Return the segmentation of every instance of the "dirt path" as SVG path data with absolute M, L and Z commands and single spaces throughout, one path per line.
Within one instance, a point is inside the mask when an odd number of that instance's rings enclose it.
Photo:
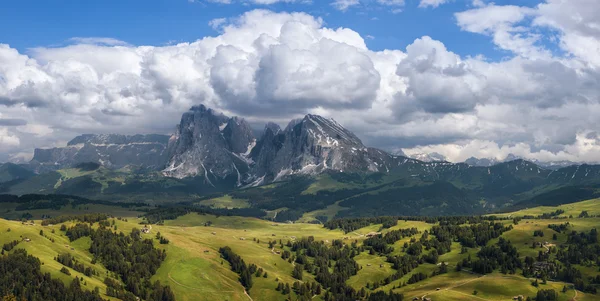
M 459 287 L 474 281 L 479 280 L 487 276 L 483 274 L 483 276 L 471 279 L 443 289 L 429 292 L 424 295 L 423 295 L 421 299 L 424 299 L 426 296 L 434 294 L 439 292 L 446 291 Z M 488 301 L 488 299 L 483 298 L 473 295 L 468 294 L 458 291 L 453 290 L 452 292 L 454 292 L 468 296 L 479 299 Z
M 253 301 L 253 300 L 247 292 L 248 291 L 244 290 L 244 294 L 252 301 Z

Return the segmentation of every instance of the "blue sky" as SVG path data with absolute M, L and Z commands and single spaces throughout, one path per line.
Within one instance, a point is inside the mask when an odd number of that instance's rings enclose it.
M 278 3 L 270 5 L 257 5 L 239 2 L 224 4 L 198 0 L 191 2 L 187 0 L 116 0 L 94 1 L 66 0 L 49 1 L 35 0 L 22 0 L 3 3 L 0 13 L 0 42 L 6 43 L 22 52 L 35 47 L 55 47 L 67 45 L 72 37 L 106 37 L 118 39 L 137 46 L 144 45 L 159 46 L 175 42 L 191 42 L 206 36 L 213 36 L 219 34 L 207 24 L 213 19 L 233 17 L 255 8 L 292 12 L 301 11 L 324 19 L 327 28 L 348 27 L 358 32 L 364 37 L 371 36 L 366 41 L 369 48 L 374 50 L 391 49 L 403 49 L 417 38 L 427 35 L 444 42 L 449 49 L 462 56 L 472 56 L 481 54 L 492 60 L 501 59 L 510 54 L 494 46 L 487 36 L 463 31 L 457 26 L 454 13 L 473 8 L 472 1 L 454 0 L 436 7 L 419 7 L 419 0 L 406 0 L 406 4 L 399 6 L 379 5 L 373 0 L 351 7 L 345 11 L 336 10 L 329 1 L 315 0 L 310 3 Z M 535 6 L 539 0 L 501 0 L 494 2 L 498 5 L 508 5 Z M 399 8 L 401 12 L 391 13 Z

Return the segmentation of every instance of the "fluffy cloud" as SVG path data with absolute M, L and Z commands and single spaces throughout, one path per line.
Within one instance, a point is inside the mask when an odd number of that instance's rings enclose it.
M 586 7 L 550 0 L 542 5 L 529 8 L 478 3 L 477 7 L 456 15 L 457 23 L 463 30 L 487 36 L 510 55 L 501 61 L 489 61 L 482 57 L 461 57 L 439 41 L 426 36 L 417 39 L 404 49 L 373 51 L 367 47 L 363 36 L 348 28 L 327 28 L 323 20 L 304 13 L 278 13 L 256 9 L 237 17 L 211 22 L 220 35 L 188 43 L 159 47 L 130 45 L 111 40 L 85 39 L 72 40 L 77 44 L 56 48 L 35 48 L 25 55 L 7 45 L 0 45 L 0 154 L 0 161 L 27 157 L 35 147 L 60 145 L 80 133 L 170 133 L 184 111 L 195 104 L 202 103 L 226 113 L 243 116 L 256 126 L 270 120 L 281 123 L 306 113 L 315 113 L 334 118 L 355 132 L 368 144 L 385 148 L 404 147 L 409 152 L 435 151 L 457 161 L 473 156 L 501 158 L 509 153 L 544 160 L 600 161 L 599 126 L 595 118 L 600 114 L 598 52 L 590 51 L 600 40 L 591 12 L 600 6 L 592 2 Z M 560 56 L 549 52 L 540 46 L 539 28 L 558 36 L 557 42 L 568 55 Z M 574 13 L 581 9 L 581 20 L 562 15 Z M 400 4 L 404 1 L 380 1 L 380 4 Z

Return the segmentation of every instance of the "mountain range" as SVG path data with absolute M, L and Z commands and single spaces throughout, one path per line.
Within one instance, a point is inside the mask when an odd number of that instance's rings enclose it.
M 22 194 L 31 193 L 61 193 L 101 199 L 158 202 L 186 201 L 211 195 L 231 194 L 248 201 L 252 207 L 264 210 L 289 210 L 288 216 L 296 216 L 308 210 L 318 210 L 336 203 L 347 208 L 337 213 L 351 216 L 397 214 L 452 214 L 489 212 L 501 208 L 534 204 L 566 203 L 595 196 L 600 186 L 600 165 L 546 166 L 514 157 L 501 161 L 471 158 L 464 163 L 449 163 L 439 154 L 419 155 L 417 159 L 365 146 L 359 138 L 334 120 L 311 114 L 292 121 L 283 129 L 273 123 L 267 123 L 258 136 L 243 118 L 226 116 L 199 104 L 183 114 L 174 135 L 82 135 L 72 139 L 64 148 L 36 149 L 31 163 L 18 165 L 8 163 L 0 166 L 0 193 Z
M 479 158 L 471 157 L 466 160 L 465 159 L 465 163 L 471 166 L 478 166 L 487 167 L 495 165 L 500 163 L 513 161 L 519 159 L 523 160 L 527 160 L 536 164 L 543 168 L 556 170 L 557 169 L 574 165 L 578 165 L 582 164 L 566 160 L 556 161 L 544 161 L 532 159 L 526 159 L 516 155 L 512 154 L 508 154 L 506 158 L 502 160 L 499 160 L 495 158 Z

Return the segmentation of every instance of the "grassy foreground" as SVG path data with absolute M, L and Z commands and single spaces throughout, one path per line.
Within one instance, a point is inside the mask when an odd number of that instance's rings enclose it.
M 278 223 L 252 218 L 204 215 L 192 213 L 153 227 L 150 233 L 143 235 L 147 238 L 154 238 L 158 231 L 171 242 L 166 245 L 156 245 L 167 250 L 167 257 L 153 278 L 171 286 L 178 300 L 286 300 L 287 296 L 275 290 L 279 282 L 292 284 L 295 280 L 292 276 L 293 265 L 280 257 L 279 239 L 284 243 L 306 236 L 314 236 L 316 241 L 323 241 L 327 244 L 336 239 L 362 242 L 367 233 L 380 230 L 381 225 L 371 225 L 346 234 L 340 230 L 329 230 L 318 224 L 298 223 Z M 457 262 L 470 255 L 476 257 L 477 249 L 471 249 L 461 255 L 461 244 L 453 243 L 450 252 L 441 256 L 440 260 L 449 264 L 449 272 L 406 286 L 400 287 L 412 274 L 420 272 L 430 274 L 438 268 L 435 264 L 423 263 L 409 274 L 377 289 L 387 291 L 402 292 L 407 300 L 424 297 L 434 300 L 510 300 L 516 295 L 535 296 L 538 289 L 531 285 L 531 281 L 520 274 L 506 275 L 497 272 L 483 276 L 466 271 L 455 272 L 454 268 Z M 42 270 L 68 283 L 76 276 L 85 280 L 84 288 L 92 290 L 97 287 L 106 299 L 106 287 L 103 280 L 108 271 L 99 263 L 93 265 L 99 276 L 88 277 L 71 269 L 71 277 L 61 273 L 62 265 L 53 259 L 59 254 L 69 252 L 85 265 L 92 266 L 92 257 L 88 250 L 90 243 L 89 237 L 70 242 L 58 225 L 43 227 L 37 219 L 34 224 L 0 219 L 0 244 L 29 237 L 31 242 L 20 242 L 16 248 L 23 248 L 43 262 Z M 551 239 L 553 232 L 547 225 L 568 221 L 576 231 L 587 231 L 600 226 L 600 218 L 577 218 L 584 209 L 591 215 L 600 214 L 600 200 L 592 200 L 556 207 L 544 207 L 527 209 L 504 216 L 540 215 L 561 208 L 566 219 L 558 220 L 549 219 L 523 220 L 501 236 L 512 242 L 518 249 L 520 256 L 537 256 L 539 250 L 530 247 L 533 241 L 543 242 Z M 375 281 L 379 281 L 393 274 L 394 270 L 384 257 L 364 252 L 354 257 L 362 269 L 346 282 L 358 290 Z M 247 263 L 255 264 L 267 273 L 267 277 L 257 277 L 251 290 L 246 292 L 238 280 L 238 275 L 231 271 L 229 264 L 220 257 L 218 249 L 227 245 Z M 559 300 L 600 300 L 600 296 L 569 290 L 565 293 L 560 292 L 566 283 L 549 281 L 538 288 L 551 288 L 559 292 Z M 116 215 L 130 217 L 115 220 L 118 230 L 127 233 L 132 229 L 141 227 L 137 212 L 113 208 Z M 421 231 L 428 230 L 434 225 L 415 221 L 399 221 L 397 226 L 383 231 L 414 227 Z M 593 277 L 600 274 L 598 266 L 579 268 L 585 275 Z M 236 202 L 233 198 L 214 200 L 214 205 L 227 207 Z M 394 243 L 394 255 L 402 255 L 402 245 L 411 238 L 406 238 Z M 553 243 L 559 246 L 566 242 L 566 234 L 561 233 Z M 535 237 L 531 234 L 536 230 L 544 231 L 545 237 Z M 314 281 L 313 275 L 304 272 L 304 281 Z M 270 239 L 278 242 L 272 250 L 268 245 Z M 94 208 L 93 212 L 112 209 L 108 207 Z M 58 215 L 58 212 L 44 211 L 43 214 Z M 39 218 L 42 213 L 33 211 L 34 218 Z M 312 299 L 323 300 L 323 294 Z

